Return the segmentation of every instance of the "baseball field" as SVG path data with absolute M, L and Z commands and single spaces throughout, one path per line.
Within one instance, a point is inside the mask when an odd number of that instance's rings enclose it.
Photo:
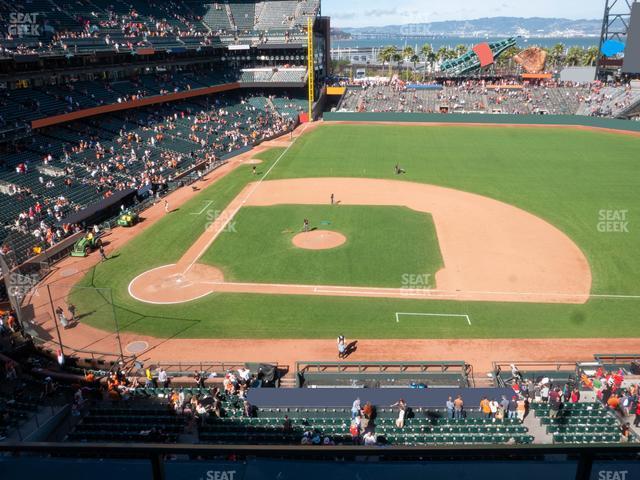
M 103 291 L 75 288 L 69 297 L 89 325 L 111 332 L 114 311 L 122 331 L 164 338 L 333 338 L 339 333 L 351 338 L 602 338 L 635 335 L 640 296 L 639 220 L 640 216 L 640 140 L 636 137 L 598 131 L 502 126 L 415 126 L 324 124 L 308 130 L 287 147 L 260 152 L 256 176 L 249 163 L 238 166 L 118 248 L 109 250 L 110 259 L 90 269 L 78 285 L 112 290 L 114 308 L 99 299 Z M 336 246 L 322 244 L 333 233 L 344 239 Z M 311 232 L 301 233 L 304 219 L 308 218 Z M 300 248 L 296 236 L 312 244 Z

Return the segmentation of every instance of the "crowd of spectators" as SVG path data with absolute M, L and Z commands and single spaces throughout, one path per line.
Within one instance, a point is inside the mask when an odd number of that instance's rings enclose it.
M 222 381 L 222 386 L 218 384 L 219 379 L 214 373 L 209 376 L 203 372 L 196 372 L 192 379 L 194 388 L 187 388 L 180 386 L 172 387 L 174 380 L 168 372 L 162 367 L 155 369 L 148 367 L 144 371 L 144 384 L 141 383 L 139 376 L 135 371 L 126 372 L 122 369 L 118 369 L 108 375 L 103 393 L 103 399 L 115 402 L 129 402 L 141 396 L 148 396 L 157 397 L 157 393 L 149 393 L 147 389 L 169 389 L 168 393 L 162 395 L 168 401 L 168 407 L 178 415 L 201 422 L 210 417 L 222 417 L 228 414 L 225 409 L 225 404 L 241 410 L 244 417 L 255 417 L 255 408 L 247 401 L 247 394 L 249 390 L 258 380 L 258 376 L 246 368 L 242 367 L 236 370 L 227 370 Z M 216 384 L 206 384 L 210 380 L 214 380 Z M 179 379 L 183 384 L 187 379 L 183 378 Z
M 53 83 L 25 88 L 0 90 L 0 132 L 29 129 L 31 121 L 107 105 L 128 103 L 143 99 L 202 89 L 228 83 L 252 83 L 257 82 L 278 84 L 296 82 L 302 84 L 306 73 L 305 68 L 293 68 L 289 64 L 268 70 L 262 69 L 235 70 L 231 68 L 223 72 L 213 69 L 210 64 L 176 70 L 148 73 L 141 75 L 131 75 L 125 79 L 103 80 L 78 80 Z
M 516 366 L 511 364 L 511 376 L 513 388 L 519 398 L 524 400 L 524 419 L 528 415 L 531 403 L 540 402 L 549 406 L 549 417 L 554 418 L 561 415 L 565 405 L 576 404 L 581 402 L 583 391 L 593 391 L 603 406 L 617 416 L 621 424 L 621 442 L 630 441 L 631 435 L 629 424 L 631 417 L 635 415 L 634 422 L 635 427 L 640 427 L 640 401 L 638 385 L 626 382 L 624 370 L 608 371 L 601 365 L 591 376 L 583 372 L 576 383 L 555 383 L 547 377 L 542 377 L 536 382 L 531 379 L 525 379 Z M 493 408 L 489 412 L 481 405 L 483 412 L 493 415 Z
M 348 89 L 340 107 L 341 111 L 370 112 L 463 113 L 470 112 L 516 114 L 580 114 L 600 116 L 615 116 L 628 107 L 640 100 L 640 91 L 632 90 L 629 85 L 612 87 L 603 85 L 599 82 L 588 84 L 548 81 L 531 83 L 512 80 L 488 81 L 482 80 L 448 81 L 438 84 L 421 85 L 418 83 L 409 85 L 397 78 L 387 81 L 364 81 Z
M 15 333 L 19 333 L 21 331 L 19 323 L 18 323 L 16 314 L 13 310 L 9 309 L 10 310 L 0 310 L 0 337 L 8 337 Z
M 594 390 L 598 399 L 610 410 L 614 412 L 626 421 L 635 414 L 634 427 L 640 427 L 640 401 L 638 385 L 634 384 L 625 383 L 625 375 L 624 370 L 620 369 L 616 371 L 607 371 L 603 367 L 599 367 L 596 371 L 594 376 L 590 377 L 585 374 L 582 375 L 581 380 L 586 387 Z
M 237 27 L 232 11 L 218 2 L 210 4 L 196 4 L 174 0 L 167 2 L 146 2 L 134 5 L 117 0 L 113 2 L 97 2 L 91 5 L 91 10 L 82 9 L 75 11 L 68 5 L 52 3 L 50 12 L 45 9 L 25 11 L 38 14 L 38 36 L 22 41 L 24 32 L 13 31 L 10 27 L 0 32 L 0 56 L 44 54 L 56 51 L 77 53 L 83 44 L 78 41 L 95 40 L 95 50 L 102 48 L 116 52 L 131 51 L 138 48 L 163 48 L 162 44 L 154 40 L 162 39 L 169 41 L 168 45 L 198 47 L 214 45 L 222 39 L 226 41 L 237 41 L 243 37 L 249 37 L 254 44 L 268 43 L 273 34 L 287 42 L 306 39 L 304 29 L 307 16 L 318 16 L 320 1 L 310 0 L 301 0 L 287 4 L 275 1 L 272 8 L 267 1 L 263 7 L 256 0 L 252 28 Z M 228 17 L 227 26 L 206 23 L 206 16 L 209 9 L 221 11 Z M 275 13 L 266 13 L 270 8 L 278 9 L 282 18 L 278 20 Z M 6 8 L 8 13 L 12 11 L 10 5 L 0 6 L 0 14 Z
M 622 113 L 626 109 L 640 101 L 640 90 L 632 88 L 630 84 L 609 85 L 598 83 L 594 83 L 591 87 L 588 93 L 583 99 L 583 104 L 579 113 L 590 116 L 605 117 L 615 117 Z
M 296 119 L 283 116 L 271 107 L 267 96 L 256 102 L 250 94 L 241 98 L 216 97 L 199 103 L 187 102 L 130 111 L 112 120 L 121 125 L 116 134 L 100 128 L 101 120 L 97 119 L 77 125 L 76 142 L 52 142 L 50 137 L 34 137 L 32 147 L 43 160 L 36 164 L 57 167 L 63 176 L 54 178 L 41 174 L 27 159 L 14 167 L 18 181 L 9 185 L 10 194 L 21 203 L 30 205 L 13 218 L 3 218 L 8 228 L 20 234 L 33 236 L 36 253 L 55 244 L 65 237 L 79 231 L 79 226 L 61 223 L 68 213 L 79 210 L 86 205 L 70 201 L 69 196 L 77 188 L 94 189 L 94 199 L 109 198 L 115 191 L 130 189 L 156 194 L 163 191 L 181 172 L 200 164 L 210 167 L 219 162 L 222 156 L 261 140 L 283 134 L 293 126 Z M 22 176 L 28 177 L 44 188 L 36 195 L 31 187 L 22 186 L 17 183 Z M 46 133 L 55 137 L 57 129 Z M 69 133 L 64 127 L 55 127 L 63 129 L 65 136 Z

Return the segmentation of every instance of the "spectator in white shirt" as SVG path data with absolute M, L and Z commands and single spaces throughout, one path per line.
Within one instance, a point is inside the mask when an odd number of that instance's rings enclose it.
M 169 378 L 167 373 L 162 367 L 159 371 L 158 376 L 158 381 L 164 388 L 168 388 L 169 384 Z

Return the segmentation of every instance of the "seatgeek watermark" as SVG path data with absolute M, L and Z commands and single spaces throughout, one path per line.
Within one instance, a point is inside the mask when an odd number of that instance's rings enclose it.
M 629 233 L 629 210 L 625 209 L 602 209 L 598 211 L 598 221 L 596 227 L 598 232 L 603 233 Z
M 200 480 L 236 480 L 236 476 L 237 470 L 209 470 L 204 477 L 200 477 Z
M 39 13 L 33 13 L 11 12 L 9 14 L 8 35 L 16 37 L 35 36 L 40 36 L 42 32 L 40 26 L 37 21 Z
M 36 286 L 40 279 L 37 274 L 22 275 L 15 273 L 9 275 L 8 290 L 8 295 L 20 299 L 28 295 Z M 38 296 L 37 289 L 33 295 Z
M 424 25 L 420 24 L 407 24 L 401 26 L 400 29 L 401 35 L 407 37 L 411 37 L 428 35 L 430 33 Z
M 600 470 L 597 475 L 598 480 L 628 480 L 631 478 L 627 476 L 629 472 L 628 470 Z
M 217 210 L 209 210 L 206 215 L 207 217 L 207 222 L 205 226 L 205 230 L 208 231 L 216 227 L 221 228 L 224 224 L 223 232 L 232 233 L 237 233 L 236 225 L 236 221 L 227 213 L 223 211 Z
M 403 294 L 418 294 L 425 291 L 433 289 L 432 274 L 426 273 L 422 274 L 406 273 L 401 276 L 401 289 Z

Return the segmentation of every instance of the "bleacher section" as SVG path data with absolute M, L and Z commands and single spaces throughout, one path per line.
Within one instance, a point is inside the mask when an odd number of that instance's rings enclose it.
M 303 86 L 306 79 L 306 68 L 271 68 L 269 69 L 252 69 L 236 73 L 230 71 L 224 74 L 213 71 L 198 71 L 194 72 L 182 71 L 144 75 L 128 80 L 121 80 L 113 82 L 80 81 L 65 85 L 54 85 L 43 87 L 12 89 L 0 94 L 0 115 L 4 122 L 29 122 L 33 120 L 109 104 L 120 103 L 128 100 L 186 91 L 194 92 L 198 89 L 236 82 L 243 83 L 267 83 L 271 86 L 286 85 Z
M 340 110 L 354 112 L 404 112 L 437 113 L 444 109 L 448 113 L 459 113 L 470 112 L 516 114 L 536 114 L 540 113 L 561 115 L 586 114 L 583 103 L 589 92 L 589 86 L 523 85 L 518 88 L 488 88 L 482 84 L 471 82 L 448 82 L 439 89 L 423 89 L 411 90 L 399 85 L 375 84 L 348 88 L 341 102 Z
M 253 29 L 255 21 L 255 16 L 256 2 L 249 0 L 230 0 L 225 2 L 225 5 L 228 5 L 231 15 L 229 17 L 233 19 L 233 23 L 239 32 L 248 32 Z
M 233 30 L 225 8 L 223 2 L 216 2 L 211 4 L 203 19 L 203 23 L 214 32 L 227 32 Z
M 17 399 L 9 394 L 0 394 L 0 437 L 6 437 L 15 429 L 20 428 L 38 408 L 38 404 L 36 399 Z
M 119 442 L 176 443 L 185 426 L 186 418 L 178 415 L 165 404 L 153 402 L 138 401 L 135 406 L 130 408 L 100 407 L 90 409 L 88 412 L 67 436 L 67 441 L 102 442 Z
M 196 49 L 234 42 L 243 37 L 252 42 L 264 41 L 283 42 L 297 38 L 307 23 L 307 18 L 316 16 L 319 11 L 319 0 L 260 1 L 254 0 L 229 0 L 222 2 L 198 2 L 191 0 L 176 2 L 151 4 L 142 1 L 106 0 L 68 2 L 64 0 L 33 0 L 29 2 L 0 2 L 0 18 L 8 19 L 13 12 L 36 14 L 39 35 L 1 40 L 0 56 L 27 55 L 55 56 L 74 55 L 89 55 L 98 52 L 126 53 L 133 52 L 139 48 L 151 48 L 161 51 Z M 51 41 L 54 32 L 58 37 Z M 88 28 L 92 34 L 85 34 Z
M 263 83 L 286 84 L 297 84 L 301 86 L 305 85 L 307 72 L 305 68 L 274 68 L 262 69 L 243 69 L 241 73 L 240 80 L 243 83 Z
M 564 402 L 556 415 L 545 402 L 533 401 L 527 419 L 522 419 L 527 409 L 521 396 L 517 410 L 502 418 L 499 404 L 496 415 L 482 412 L 478 405 L 481 399 L 504 400 L 513 394 L 513 388 L 387 388 L 403 385 L 408 375 L 433 375 L 431 370 L 468 369 L 464 362 L 372 362 L 366 363 L 344 362 L 340 370 L 355 380 L 358 371 L 378 370 L 389 379 L 385 388 L 272 388 L 258 381 L 268 375 L 274 379 L 274 369 L 286 372 L 287 368 L 264 363 L 220 362 L 154 365 L 150 378 L 134 363 L 126 373 L 118 363 L 110 370 L 81 369 L 70 357 L 69 365 L 62 369 L 38 353 L 20 365 L 4 357 L 0 373 L 9 378 L 7 367 L 12 364 L 20 371 L 0 386 L 0 436 L 15 435 L 16 427 L 23 428 L 37 410 L 65 413 L 58 408 L 71 402 L 73 407 L 60 417 L 55 428 L 39 438 L 55 438 L 58 442 L 231 445 L 360 445 L 432 447 L 548 444 L 563 445 L 587 445 L 622 443 L 621 424 L 627 420 L 598 401 Z M 445 408 L 445 400 L 460 397 L 466 402 L 459 415 Z M 298 370 L 313 364 L 333 376 L 336 372 L 330 362 L 297 362 Z M 235 390 L 233 376 L 249 372 L 249 381 Z M 23 371 L 33 367 L 46 368 L 38 380 Z M 162 371 L 169 373 L 168 386 L 155 386 Z M 193 386 L 194 374 L 207 382 L 206 386 Z M 639 442 L 638 434 L 631 429 L 627 442 Z M 215 384 L 219 377 L 224 380 L 223 385 Z M 34 433 L 41 427 L 36 421 Z M 58 389 L 52 386 L 59 378 Z
M 200 441 L 204 443 L 265 444 L 299 444 L 304 432 L 318 432 L 323 437 L 328 437 L 337 444 L 352 444 L 352 438 L 349 432 L 351 414 L 348 408 L 302 408 L 272 408 L 260 409 L 256 418 L 234 416 L 227 418 L 207 418 L 199 430 Z M 379 443 L 392 445 L 467 444 L 480 444 L 505 443 L 511 441 L 518 443 L 531 443 L 534 438 L 527 434 L 527 429 L 516 420 L 508 420 L 496 422 L 480 418 L 450 419 L 444 418 L 444 413 L 418 408 L 413 411 L 414 416 L 406 420 L 405 427 L 396 427 L 397 411 L 391 408 L 379 408 L 372 425 Z M 288 432 L 283 429 L 286 414 L 292 422 L 292 431 Z
M 297 116 L 283 116 L 271 107 L 265 97 L 259 96 L 262 100 L 253 100 L 251 95 L 240 96 L 229 94 L 208 98 L 199 98 L 119 113 L 105 115 L 85 121 L 50 127 L 34 133 L 30 141 L 20 152 L 2 154 L 4 166 L 0 166 L 0 180 L 20 189 L 15 195 L 0 192 L 0 244 L 7 241 L 18 259 L 24 260 L 29 250 L 40 242 L 33 234 L 42 219 L 50 227 L 67 214 L 101 200 L 107 191 L 141 187 L 147 179 L 149 169 L 160 169 L 163 182 L 203 161 L 206 155 L 214 154 L 220 158 L 245 145 L 239 140 L 246 138 L 249 143 L 259 140 L 262 136 L 282 133 L 297 121 Z M 236 142 L 226 130 L 213 131 L 204 145 L 192 138 L 193 116 L 197 113 L 224 121 L 226 117 L 233 118 L 240 136 Z M 106 184 L 97 173 L 96 151 L 98 142 L 107 151 L 102 162 L 109 180 Z M 50 154 L 52 158 L 48 165 L 64 173 L 62 177 L 52 177 L 38 170 L 43 157 Z M 135 159 L 129 152 L 126 157 L 121 156 L 120 147 L 127 138 L 137 138 L 141 141 L 132 143 Z M 18 215 L 34 207 L 37 202 L 42 206 L 42 211 L 29 220 L 24 219 L 17 223 Z M 163 139 L 151 145 L 151 137 L 157 133 L 149 128 L 155 125 L 162 127 Z M 74 153 L 70 150 L 84 141 L 91 144 Z M 25 172 L 17 173 L 16 168 L 21 164 L 29 166 Z M 176 166 L 167 162 L 166 154 L 177 160 Z M 148 152 L 148 163 L 144 162 L 145 151 Z M 224 115 L 219 114 L 220 109 L 224 109 Z M 255 125 L 258 120 L 260 125 L 258 130 Z
M 307 108 L 308 103 L 305 99 L 300 99 L 284 97 L 271 97 L 270 101 L 278 114 L 284 117 L 293 119 L 297 118 L 299 114 Z
M 553 443 L 613 443 L 620 442 L 620 425 L 614 414 L 609 412 L 598 402 L 588 403 L 565 404 L 556 417 L 550 417 L 548 404 L 534 404 L 533 409 L 536 416 L 540 418 L 541 424 L 546 427 L 546 431 L 553 436 Z
M 629 86 L 605 86 L 601 88 L 594 88 L 586 98 L 577 113 L 582 115 L 612 117 L 622 117 L 626 113 L 630 112 L 640 105 L 640 88 L 633 88 Z

